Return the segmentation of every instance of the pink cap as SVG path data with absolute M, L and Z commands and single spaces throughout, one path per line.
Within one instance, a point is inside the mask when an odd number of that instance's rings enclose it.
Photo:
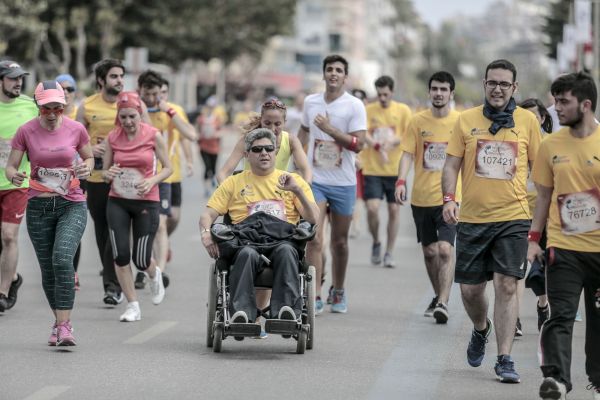
M 35 90 L 34 95 L 35 102 L 39 105 L 44 105 L 50 103 L 59 103 L 65 105 L 66 103 L 64 91 L 61 85 L 55 81 L 45 81 L 38 84 Z

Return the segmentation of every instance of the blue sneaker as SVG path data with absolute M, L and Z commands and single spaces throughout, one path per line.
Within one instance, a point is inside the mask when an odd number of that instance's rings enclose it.
M 520 383 L 520 378 L 519 374 L 515 371 L 514 367 L 514 363 L 510 355 L 499 355 L 497 358 L 497 362 L 494 368 L 497 378 L 503 383 Z
M 338 290 L 334 289 L 333 302 L 331 306 L 331 312 L 334 313 L 346 313 L 347 311 L 347 301 L 345 293 L 345 290 L 343 289 Z
M 315 302 L 315 315 L 321 315 L 324 310 L 324 303 L 322 299 L 318 296 L 317 295 Z
M 483 360 L 485 353 L 485 346 L 488 340 L 488 338 L 492 330 L 492 321 L 487 317 L 487 325 L 488 327 L 485 336 L 480 334 L 474 328 L 472 332 L 472 336 L 467 349 L 467 360 L 470 366 L 475 367 L 480 366 Z

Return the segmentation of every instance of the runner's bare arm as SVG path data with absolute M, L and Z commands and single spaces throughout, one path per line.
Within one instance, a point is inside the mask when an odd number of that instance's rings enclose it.
M 216 175 L 217 182 L 220 184 L 229 176 L 233 173 L 235 168 L 238 164 L 244 157 L 245 149 L 245 142 L 243 136 L 236 144 L 232 152 L 221 168 Z
M 301 125 L 299 130 L 297 136 L 304 150 L 306 151 L 307 149 L 309 137 L 309 128 L 302 125 Z
M 167 144 L 160 132 L 157 132 L 155 139 L 155 153 L 159 161 L 161 162 L 162 168 L 160 172 L 150 179 L 153 179 L 153 185 L 163 181 L 169 177 L 172 173 L 172 168 L 170 158 L 168 157 Z
M 116 175 L 122 171 L 118 165 L 113 165 L 113 153 L 112 148 L 108 140 L 104 140 L 106 144 L 103 159 L 103 167 L 102 178 L 106 183 L 110 183 L 114 179 Z
M 5 169 L 5 176 L 13 185 L 18 187 L 21 186 L 24 180 L 27 176 L 25 171 L 18 171 L 18 168 L 23 158 L 24 152 L 13 148 L 10 153 L 7 162 Z
M 219 257 L 218 247 L 212 239 L 212 236 L 210 232 L 210 228 L 219 215 L 219 213 L 210 207 L 206 207 L 204 212 L 200 218 L 199 225 L 201 233 L 201 237 L 202 243 L 206 249 L 210 257 L 215 259 Z
M 299 174 L 303 177 L 306 182 L 310 184 L 312 181 L 312 169 L 310 168 L 306 154 L 299 139 L 295 136 L 289 135 L 290 142 L 291 146 L 291 151 L 293 159 Z
M 94 160 L 91 146 L 89 142 L 81 148 L 78 153 L 83 161 L 74 167 L 75 173 L 78 178 L 87 178 L 91 173 L 93 169 L 94 165 Z
M 401 158 L 399 165 L 398 174 L 398 181 L 405 181 L 408 174 L 410 170 L 414 158 L 413 154 L 408 152 L 404 151 Z M 405 182 L 401 184 L 398 182 L 396 183 L 395 196 L 396 200 L 399 204 L 403 205 L 406 200 L 407 189 Z
M 160 100 L 158 106 L 161 111 L 165 112 L 171 116 L 171 120 L 176 128 L 186 139 L 194 141 L 197 139 L 196 129 L 188 122 L 178 114 L 176 112 L 166 101 Z
M 459 173 L 463 158 L 454 156 L 447 154 L 442 173 L 442 190 L 444 195 L 443 216 L 445 222 L 455 224 L 458 222 L 459 210 L 457 203 L 452 199 L 449 200 L 445 197 L 449 196 L 453 197 L 455 193 Z
M 325 116 L 318 114 L 315 118 L 314 123 L 318 128 L 330 136 L 340 145 L 345 148 L 358 153 L 364 147 L 365 143 L 366 130 L 356 131 L 345 134 L 335 127 L 330 123 L 327 115 Z
M 533 232 L 543 232 L 547 222 L 552 195 L 553 191 L 553 187 L 549 187 L 535 183 L 537 194 L 536 202 L 533 219 L 530 229 Z M 542 258 L 543 252 L 538 242 L 529 240 L 528 245 L 527 259 L 531 262 L 536 258 Z
M 191 141 L 184 138 L 182 138 L 180 143 L 182 148 L 186 164 L 186 170 L 187 176 L 192 176 L 194 172 L 193 167 L 193 159 L 192 146 Z
M 85 106 L 83 102 L 78 108 L 76 116 L 76 121 L 81 122 L 79 123 L 83 124 L 86 129 L 86 131 L 89 127 L 89 123 L 86 121 L 85 116 Z

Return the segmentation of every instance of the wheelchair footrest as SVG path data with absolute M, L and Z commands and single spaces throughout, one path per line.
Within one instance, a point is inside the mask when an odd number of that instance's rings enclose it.
M 228 329 L 227 334 L 233 336 L 260 336 L 261 331 L 261 327 L 259 324 L 251 323 L 230 323 Z
M 265 323 L 265 331 L 269 333 L 278 334 L 295 334 L 298 328 L 298 324 L 296 320 L 291 320 L 267 319 Z

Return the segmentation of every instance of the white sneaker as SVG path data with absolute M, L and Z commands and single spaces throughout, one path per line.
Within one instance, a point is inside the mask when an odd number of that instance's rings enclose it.
M 130 322 L 139 321 L 141 318 L 141 312 L 138 301 L 134 302 L 128 303 L 126 310 L 120 317 L 120 321 L 123 322 Z
M 240 311 L 235 312 L 231 318 L 231 322 L 234 323 L 248 323 L 248 319 L 247 314 L 243 311 L 240 310 Z
M 558 381 L 551 377 L 547 377 L 543 379 L 543 380 L 539 390 L 539 395 L 542 400 L 566 400 L 566 387 L 563 383 Z
M 165 294 L 165 290 L 162 278 L 162 273 L 159 267 L 156 267 L 155 271 L 156 271 L 154 278 L 150 280 L 150 287 L 152 295 L 152 301 L 154 305 L 158 305 L 163 301 Z
M 278 319 L 283 320 L 295 320 L 296 318 L 295 314 L 292 308 L 288 306 L 283 306 L 280 310 L 278 314 Z

